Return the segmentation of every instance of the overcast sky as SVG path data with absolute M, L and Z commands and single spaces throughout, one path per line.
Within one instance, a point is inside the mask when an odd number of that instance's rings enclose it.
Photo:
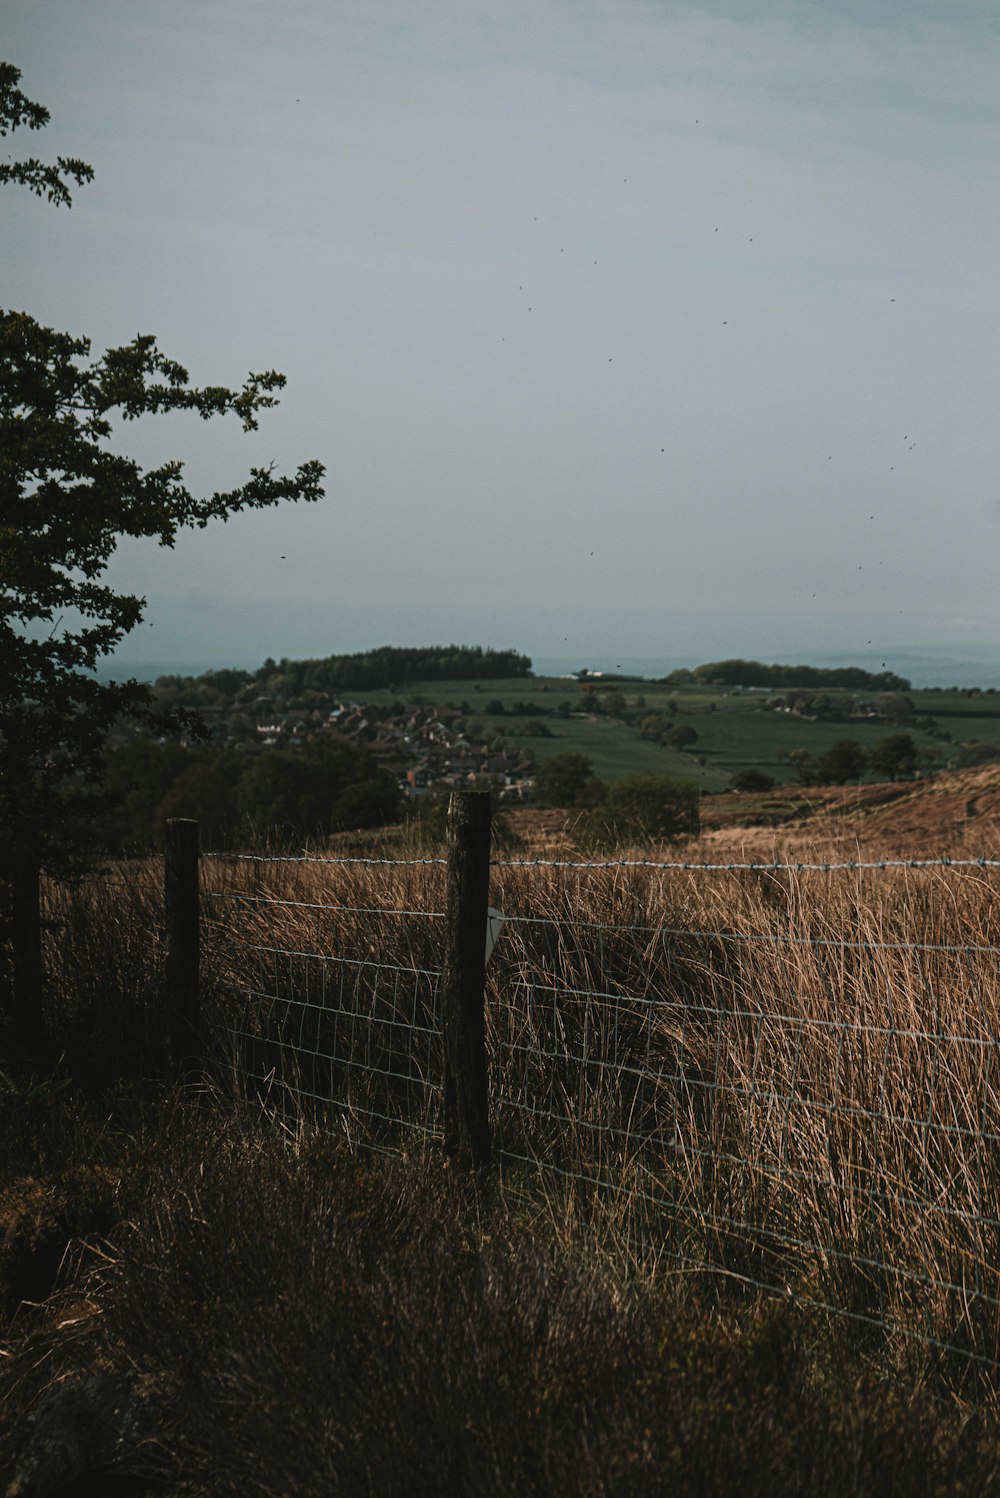
M 22 69 L 21 88 L 52 111 L 50 128 L 3 141 L 8 155 L 81 155 L 97 173 L 68 211 L 5 188 L 0 302 L 104 347 L 147 331 L 201 383 L 240 383 L 248 369 L 280 368 L 289 385 L 255 437 L 192 416 L 125 427 L 121 441 L 147 461 L 183 457 L 192 484 L 230 489 L 255 462 L 321 459 L 328 495 L 317 507 L 282 507 L 184 536 L 173 552 L 131 542 L 119 551 L 114 582 L 148 597 L 147 623 L 121 649 L 123 658 L 242 664 L 392 643 L 478 642 L 546 657 L 763 655 L 777 660 L 825 649 L 851 659 L 932 641 L 984 646 L 1000 641 L 1000 473 L 997 461 L 1000 15 L 993 0 L 707 0 L 78 0 L 0 0 L 2 55 Z

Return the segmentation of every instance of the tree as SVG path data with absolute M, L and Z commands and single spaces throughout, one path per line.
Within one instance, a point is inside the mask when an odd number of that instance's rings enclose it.
M 37 868 L 57 863 L 66 845 L 73 805 L 100 781 L 106 731 L 123 716 L 144 719 L 164 730 L 198 723 L 183 712 L 158 713 L 151 689 L 137 682 L 99 683 L 91 672 L 142 621 L 144 599 L 116 592 L 102 580 L 120 537 L 148 537 L 171 547 L 179 530 L 286 500 L 316 501 L 322 494 L 323 466 L 313 459 L 288 477 L 252 467 L 248 481 L 228 491 L 198 497 L 183 482 L 183 464 L 176 459 L 148 469 L 111 447 L 116 423 L 169 412 L 191 411 L 204 419 L 233 414 L 246 432 L 256 430 L 260 411 L 274 405 L 285 378 L 275 371 L 250 374 L 239 389 L 220 386 L 190 387 L 187 369 L 161 352 L 148 333 L 93 358 L 89 339 L 46 328 L 25 312 L 0 310 L 0 868 L 11 871 L 5 883 L 8 909 L 37 902 Z M 71 203 L 64 176 L 89 181 L 90 167 L 61 157 L 53 168 L 33 160 L 0 167 L 0 181 L 20 183 L 58 203 Z M 20 71 L 5 63 L 0 68 L 0 132 L 47 124 L 49 113 L 16 89 Z
M 698 739 L 697 731 L 688 724 L 679 724 L 665 731 L 662 737 L 662 742 L 667 746 L 682 751 L 689 749 Z
M 244 821 L 259 835 L 320 835 L 350 827 L 380 825 L 395 819 L 399 811 L 399 791 L 393 776 L 377 766 L 369 750 L 347 742 L 319 740 L 300 749 L 272 750 L 253 759 L 239 780 L 239 801 Z
M 605 845 L 617 845 L 632 841 L 672 841 L 695 835 L 699 827 L 700 792 L 696 784 L 661 775 L 632 775 L 609 786 L 605 803 L 588 815 L 582 829 L 585 837 Z
M 959 743 L 958 748 L 957 763 L 960 768 L 972 767 L 995 761 L 1000 758 L 1000 745 L 994 742 L 975 740 Z
M 833 744 L 828 750 L 815 761 L 815 773 L 817 783 L 844 785 L 849 781 L 860 780 L 866 769 L 866 755 L 861 745 L 854 739 L 842 739 Z
M 878 714 L 892 722 L 901 723 L 911 720 L 914 715 L 914 707 L 911 699 L 901 692 L 883 692 L 876 697 L 875 704 Z
M 803 746 L 788 751 L 787 758 L 799 783 L 803 785 L 813 785 L 818 783 L 815 758 Z
M 95 845 L 112 853 L 126 848 L 144 853 L 160 845 L 166 817 L 197 818 L 205 838 L 214 844 L 280 835 L 300 838 L 392 822 L 402 814 L 396 777 L 379 765 L 368 749 L 343 740 L 322 737 L 299 747 L 254 755 L 208 746 L 189 747 L 140 739 L 108 753 L 102 807 L 95 826 Z
M 315 500 L 321 496 L 322 465 L 308 462 L 291 477 L 276 477 L 270 469 L 253 468 L 248 482 L 227 492 L 198 498 L 182 482 L 182 464 L 175 460 L 149 470 L 107 448 L 114 411 L 129 419 L 145 414 L 192 409 L 204 418 L 233 412 L 247 431 L 256 429 L 259 409 L 276 404 L 271 392 L 285 383 L 276 372 L 250 376 L 240 391 L 221 387 L 189 388 L 187 371 L 160 353 L 153 338 L 145 335 L 92 361 L 89 340 L 47 330 L 26 314 L 0 311 L 0 540 L 0 706 L 4 718 L 0 754 L 5 813 L 21 823 L 36 821 L 58 787 L 79 778 L 96 779 L 106 731 L 122 715 L 155 717 L 152 691 L 137 682 L 101 684 L 90 674 L 101 656 L 109 654 L 142 620 L 144 599 L 116 592 L 101 581 L 120 536 L 149 537 L 171 547 L 179 530 L 287 499 Z
M 190 762 L 201 762 L 210 755 L 208 749 L 186 749 L 176 742 L 158 743 L 147 737 L 141 737 L 107 754 L 102 779 L 103 796 L 96 831 L 96 846 L 108 849 L 147 852 L 155 846 L 160 807 Z
M 71 196 L 65 178 L 70 176 L 79 186 L 93 179 L 93 168 L 78 159 L 59 156 L 55 166 L 44 164 L 33 158 L 19 162 L 0 163 L 0 184 L 12 182 L 24 186 L 55 204 L 71 205 Z M 8 62 L 0 61 L 0 138 L 23 124 L 31 130 L 41 129 L 49 123 L 50 113 L 45 107 L 31 101 L 17 88 L 21 75 L 20 70 Z
M 202 836 L 214 847 L 230 835 L 237 816 L 237 793 L 234 775 L 226 773 L 226 757 L 206 750 L 182 751 L 185 763 L 180 773 L 157 804 L 146 847 L 155 846 L 159 841 L 167 818 L 193 818 L 199 822 Z
M 658 741 L 668 728 L 668 721 L 663 714 L 656 712 L 650 712 L 643 715 L 638 722 L 638 730 L 641 738 L 648 740 Z
M 869 756 L 869 761 L 872 769 L 893 781 L 908 778 L 916 773 L 918 766 L 918 755 L 916 745 L 911 734 L 904 732 L 885 736 L 876 743 Z
M 608 785 L 603 781 L 592 774 L 583 784 L 577 794 L 575 805 L 577 809 L 595 808 L 604 805 L 608 796 Z
M 749 767 L 733 776 L 730 786 L 735 790 L 743 792 L 754 792 L 758 793 L 771 790 L 775 783 L 774 778 L 755 768 Z
M 554 755 L 540 763 L 534 778 L 536 796 L 541 803 L 552 806 L 569 808 L 575 806 L 588 781 L 593 779 L 592 763 L 587 756 L 569 751 Z

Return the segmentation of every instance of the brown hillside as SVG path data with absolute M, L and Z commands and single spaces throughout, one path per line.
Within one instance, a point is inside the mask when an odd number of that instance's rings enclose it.
M 922 781 L 842 787 L 779 787 L 762 794 L 728 792 L 702 798 L 702 837 L 694 844 L 686 844 L 680 856 L 690 861 L 746 860 L 824 856 L 838 861 L 885 857 L 1000 857 L 1000 763 L 962 771 L 946 772 Z M 581 852 L 572 832 L 576 813 L 554 808 L 505 808 L 504 815 L 518 845 L 514 857 L 579 858 Z M 330 852 L 395 857 L 415 851 L 402 827 L 341 834 L 329 839 Z M 664 849 L 655 856 L 678 856 Z
M 844 857 L 893 855 L 903 857 L 940 856 L 968 857 L 995 856 L 1000 848 L 1000 764 L 947 773 L 919 781 L 847 787 L 781 788 L 760 796 L 721 795 L 703 801 L 703 842 L 717 848 L 754 845 L 783 846 L 792 852 L 797 844 L 833 843 L 840 846 Z
M 1000 768 L 1000 764 L 947 773 L 919 781 L 844 787 L 778 787 L 764 794 L 725 793 L 702 800 L 702 837 L 683 851 L 686 859 L 795 857 L 824 848 L 828 856 L 848 860 L 864 857 L 992 857 L 1000 854 Z M 527 808 L 507 812 L 513 832 L 523 841 L 530 856 L 574 856 L 572 812 Z

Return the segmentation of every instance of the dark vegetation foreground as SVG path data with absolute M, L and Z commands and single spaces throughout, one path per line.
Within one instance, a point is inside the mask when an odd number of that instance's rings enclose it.
M 749 1292 L 734 1273 L 683 1269 L 654 1234 L 636 1248 L 626 1204 L 580 1202 L 529 1172 L 472 1186 L 445 1165 L 434 1146 L 395 1158 L 348 1145 L 286 1111 L 282 1119 L 229 1097 L 222 1061 L 211 1088 L 173 1093 L 159 1081 L 161 960 L 155 881 L 137 865 L 48 898 L 46 1055 L 31 1061 L 0 1043 L 0 1407 L 0 1490 L 34 1498 L 63 1494 L 650 1494 L 981 1494 L 1000 1490 L 1000 1434 L 993 1364 L 939 1358 L 931 1342 L 888 1338 L 876 1328 Z M 940 874 L 877 876 L 878 908 L 866 882 L 774 881 L 731 875 L 719 886 L 649 886 L 650 907 L 678 912 L 695 929 L 738 917 L 749 931 L 782 930 L 800 904 L 832 927 L 893 943 L 896 927 L 941 943 L 990 941 L 994 889 L 977 870 L 942 900 Z M 501 909 L 555 915 L 565 907 L 581 930 L 607 931 L 626 897 L 640 937 L 647 921 L 642 871 L 612 870 L 569 898 L 565 882 L 513 868 L 496 872 Z M 426 868 L 343 871 L 355 882 L 348 906 L 429 909 L 434 903 Z M 955 1150 L 942 1153 L 933 1198 L 953 1204 L 978 1181 L 983 1221 L 995 1219 L 991 1181 Z M 877 1031 L 883 988 L 902 1006 L 907 968 L 868 972 L 858 1016 Z M 756 942 L 744 978 L 781 1008 L 771 946 Z M 308 902 L 315 871 L 292 866 L 274 891 Z M 206 1002 L 226 973 L 214 926 L 205 953 Z M 803 1140 L 801 1221 L 819 1210 Z M 494 978 L 525 957 L 509 927 Z M 298 946 L 298 911 L 279 906 L 283 945 Z M 253 937 L 244 917 L 222 927 L 239 952 Z M 906 1249 L 888 1235 L 880 1250 L 890 1265 Z M 907 1072 L 888 1113 L 904 1115 Z M 354 1140 L 366 1140 L 361 1117 L 346 1115 Z M 393 926 L 383 920 L 379 940 L 390 957 Z M 943 1281 L 951 1250 L 944 1241 L 935 1275 Z M 514 1097 L 514 1078 L 498 1078 L 499 1094 Z M 372 915 L 363 915 L 357 936 L 370 939 Z M 627 921 L 614 950 L 624 962 Z M 956 1071 L 954 1095 L 973 1084 Z M 794 979 L 807 1001 L 806 969 Z M 963 1012 L 955 1033 L 973 1034 Z M 396 939 L 415 940 L 412 920 Z M 966 1003 L 958 983 L 948 1002 Z
M 985 1401 L 976 1407 L 882 1378 L 866 1364 L 864 1350 L 789 1304 L 754 1304 L 654 1263 L 632 1261 L 612 1234 L 547 1201 L 505 1200 L 494 1184 L 472 1190 L 433 1155 L 385 1159 L 303 1130 L 296 1137 L 207 1095 L 90 1098 L 57 1071 L 44 1080 L 6 1073 L 2 1080 L 3 1176 L 0 1198 L 0 1277 L 9 1324 L 1 1361 L 0 1476 L 17 1493 L 404 1494 L 707 1493 L 914 1494 L 991 1492 L 999 1485 L 1000 1433 Z M 76 1403 L 100 1407 L 112 1428 L 87 1487 L 47 1486 L 39 1431 L 61 1398 L 70 1425 Z

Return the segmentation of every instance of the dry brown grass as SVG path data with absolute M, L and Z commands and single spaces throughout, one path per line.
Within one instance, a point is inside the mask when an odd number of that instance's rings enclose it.
M 723 794 L 702 800 L 703 852 L 753 850 L 765 858 L 770 850 L 781 848 L 786 854 L 823 844 L 843 860 L 853 857 L 989 856 L 1000 836 L 1000 766 L 989 765 L 974 769 L 941 773 L 917 782 L 840 787 L 779 787 L 760 795 Z
M 488 974 L 488 1020 L 494 1121 L 508 1190 L 547 1200 L 554 1215 L 586 1223 L 627 1258 L 693 1273 L 716 1294 L 739 1285 L 797 1298 L 851 1317 L 859 1337 L 881 1361 L 962 1379 L 970 1367 L 990 1372 L 1000 1350 L 1000 1123 L 996 1034 L 1000 1003 L 998 871 L 983 869 L 689 872 L 640 868 L 576 869 L 498 866 L 490 898 L 509 918 Z M 439 1124 L 434 973 L 439 968 L 443 873 L 439 865 L 212 863 L 206 864 L 207 965 L 220 1027 L 237 1022 L 245 1040 L 236 1076 L 255 1073 L 257 1094 L 292 1110 L 332 1096 L 326 1125 L 362 1144 L 399 1140 L 389 1120 L 415 1123 L 433 1138 Z M 819 862 L 833 851 L 829 844 L 810 853 Z
M 263 1118 L 230 1113 L 219 1099 L 211 1110 L 176 1103 L 136 1145 L 121 1184 L 122 1219 L 107 1240 L 68 1254 L 60 1289 L 15 1331 L 0 1377 L 0 1483 L 12 1475 L 20 1415 L 55 1385 L 112 1378 L 129 1392 L 130 1428 L 115 1465 L 79 1491 L 230 1495 L 515 1495 L 672 1493 L 688 1498 L 798 1494 L 829 1498 L 876 1492 L 904 1497 L 994 1492 L 1000 1447 L 991 1419 L 881 1380 L 791 1304 L 728 1312 L 702 1303 L 683 1279 L 629 1273 L 590 1236 L 490 1192 L 471 1191 L 429 1153 L 399 1161 L 367 1158 L 304 1130 L 284 1142 Z
M 40 1391 L 60 1378 L 127 1372 L 156 1432 L 134 1466 L 178 1492 L 745 1492 L 987 1492 L 995 1485 L 1000 1248 L 999 870 L 902 868 L 832 871 L 494 867 L 490 898 L 508 917 L 488 973 L 488 1036 L 499 1177 L 468 1191 L 438 1158 L 440 1051 L 433 1032 L 445 878 L 442 865 L 203 861 L 205 1002 L 217 1085 L 200 1105 L 127 1097 L 137 1065 L 152 1069 L 163 1028 L 158 1005 L 163 936 L 158 864 L 116 866 L 78 890 L 49 890 L 49 1032 L 83 1050 L 76 1069 L 93 1096 L 83 1104 L 66 1082 L 0 1078 L 1 1206 L 9 1272 L 60 1274 L 55 1293 L 19 1310 L 8 1346 L 0 1447 Z M 846 852 L 830 842 L 799 851 L 803 863 Z

